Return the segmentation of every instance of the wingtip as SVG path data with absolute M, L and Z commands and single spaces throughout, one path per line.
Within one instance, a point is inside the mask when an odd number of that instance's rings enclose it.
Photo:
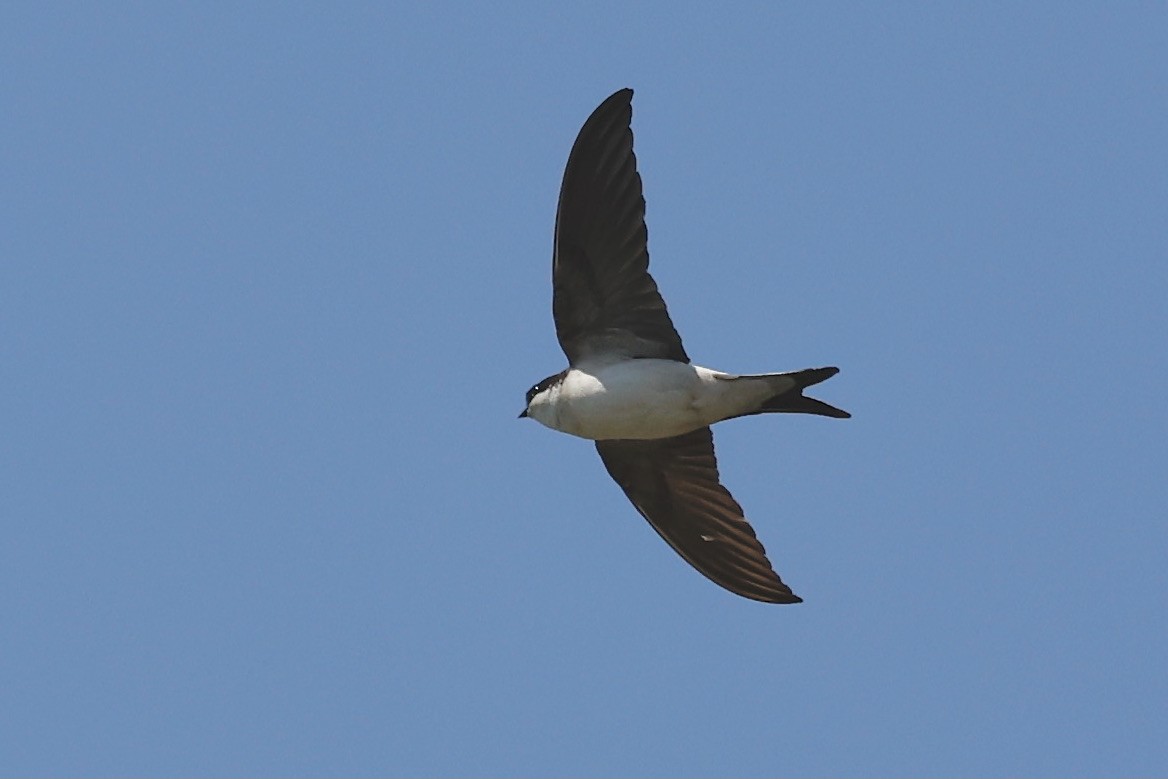
M 732 589 L 723 585 L 722 586 L 730 592 L 741 597 L 758 602 L 769 604 L 782 605 L 790 605 L 802 603 L 803 599 L 791 592 L 779 593 L 771 593 L 761 594 Z
M 616 91 L 603 101 L 602 105 L 606 103 L 631 103 L 634 91 L 631 87 L 625 87 Z

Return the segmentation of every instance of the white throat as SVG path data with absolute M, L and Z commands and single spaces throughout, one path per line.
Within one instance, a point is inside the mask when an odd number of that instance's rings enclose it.
M 557 406 L 562 384 L 556 383 L 533 396 L 527 408 L 528 416 L 549 428 L 556 430 L 562 429 L 558 425 L 559 412 Z

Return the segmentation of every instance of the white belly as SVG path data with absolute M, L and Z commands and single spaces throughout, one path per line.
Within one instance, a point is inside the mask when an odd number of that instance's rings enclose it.
M 718 394 L 713 372 L 695 366 L 667 360 L 638 359 L 597 366 L 582 365 L 567 374 L 554 401 L 554 427 L 563 432 L 594 440 L 611 439 L 652 439 L 677 436 L 715 422 L 716 412 L 711 401 Z

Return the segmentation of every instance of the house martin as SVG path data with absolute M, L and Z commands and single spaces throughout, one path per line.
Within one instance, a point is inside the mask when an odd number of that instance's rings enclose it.
M 558 202 L 553 252 L 553 314 L 558 340 L 568 359 L 568 368 L 530 387 L 521 417 L 531 417 L 551 429 L 592 440 L 607 470 L 637 510 L 683 559 L 718 585 L 745 598 L 772 603 L 802 602 L 776 573 L 738 503 L 720 482 L 710 425 L 723 420 L 764 413 L 801 413 L 848 419 L 851 414 L 801 393 L 839 372 L 836 367 L 743 376 L 692 365 L 648 268 L 647 238 L 641 180 L 633 150 L 631 89 L 622 89 L 605 100 L 585 122 L 569 154 Z

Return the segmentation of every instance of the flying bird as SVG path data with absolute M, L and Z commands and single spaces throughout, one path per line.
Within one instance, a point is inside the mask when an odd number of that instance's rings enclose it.
M 710 425 L 728 419 L 765 413 L 801 413 L 848 419 L 849 413 L 803 394 L 803 390 L 836 375 L 838 367 L 823 367 L 783 373 L 740 375 L 708 369 L 691 363 L 648 268 L 645 203 L 633 148 L 631 89 L 622 89 L 605 100 L 585 122 L 569 154 L 558 202 L 553 253 L 553 314 L 558 340 L 568 359 L 568 368 L 535 384 L 526 392 L 526 407 L 519 417 L 529 417 L 554 430 L 593 440 L 604 466 L 640 514 L 681 557 L 716 584 L 743 597 L 769 603 L 802 602 L 778 576 L 737 501 L 720 482 Z

